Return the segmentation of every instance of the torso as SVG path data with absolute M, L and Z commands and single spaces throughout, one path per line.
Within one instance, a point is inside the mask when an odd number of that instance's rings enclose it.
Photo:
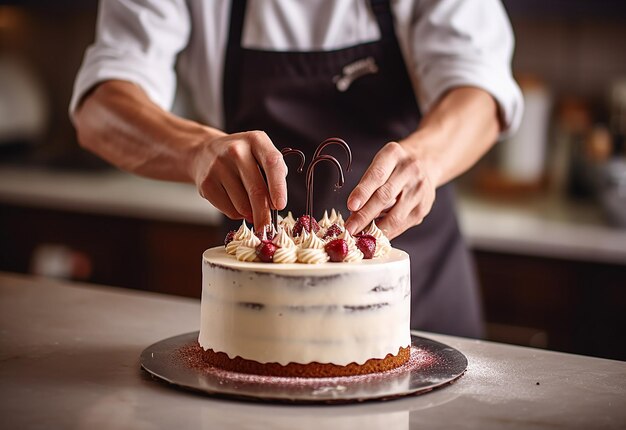
M 318 143 L 328 137 L 337 136 L 344 139 L 352 146 L 354 154 L 353 170 L 346 175 L 346 184 L 340 192 L 332 192 L 336 173 L 321 165 L 316 175 L 314 203 L 317 209 L 336 207 L 347 216 L 346 199 L 379 149 L 387 142 L 402 139 L 417 128 L 421 116 L 396 36 L 388 1 L 374 1 L 381 36 L 380 40 L 329 51 L 279 52 L 244 48 L 240 45 L 245 7 L 242 2 L 235 2 L 226 58 L 224 86 L 225 130 L 231 132 L 260 129 L 266 131 L 278 148 L 289 146 L 301 149 L 310 157 Z M 412 289 L 412 327 L 469 336 L 480 335 L 479 307 L 476 294 L 476 286 L 468 254 L 460 235 L 454 213 L 452 189 L 450 185 L 439 188 L 433 209 L 422 225 L 411 229 L 394 241 L 394 246 L 405 250 L 411 255 Z M 289 206 L 297 216 L 303 212 L 305 202 L 304 179 L 297 177 L 293 166 L 288 180 Z M 350 66 L 365 61 L 374 62 L 376 71 L 355 76 L 347 88 L 340 88 L 337 77 L 345 76 Z M 336 158 L 343 160 L 340 149 Z

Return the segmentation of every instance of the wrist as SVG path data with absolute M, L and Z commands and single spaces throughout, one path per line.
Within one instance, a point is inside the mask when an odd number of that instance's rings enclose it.
M 190 182 L 197 183 L 199 176 L 206 167 L 205 151 L 209 148 L 215 139 L 222 137 L 227 134 L 220 130 L 199 124 L 196 124 L 197 128 L 193 131 L 191 135 L 184 138 L 188 143 L 182 157 L 184 167 Z

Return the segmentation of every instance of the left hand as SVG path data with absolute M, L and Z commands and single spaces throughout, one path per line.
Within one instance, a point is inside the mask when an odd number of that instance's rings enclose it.
M 365 173 L 348 198 L 348 208 L 352 213 L 346 222 L 346 228 L 353 234 L 360 232 L 373 220 L 383 215 L 381 220 L 377 224 L 389 239 L 396 237 L 408 229 L 421 223 L 431 209 L 435 199 L 436 181 L 433 174 L 429 172 L 424 162 L 419 159 L 410 149 L 397 142 L 389 142 L 376 155 Z

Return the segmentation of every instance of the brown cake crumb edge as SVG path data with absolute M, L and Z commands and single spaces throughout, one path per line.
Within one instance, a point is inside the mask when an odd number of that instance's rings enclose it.
M 389 354 L 383 359 L 369 359 L 364 364 L 351 363 L 345 366 L 328 363 L 313 362 L 308 364 L 290 363 L 284 365 L 277 363 L 262 363 L 252 360 L 244 359 L 238 356 L 232 359 L 224 352 L 216 352 L 211 349 L 205 350 L 201 347 L 203 361 L 211 365 L 229 371 L 266 376 L 313 378 L 319 378 L 362 375 L 388 371 L 398 367 L 407 362 L 410 357 L 410 347 L 400 347 L 397 355 Z

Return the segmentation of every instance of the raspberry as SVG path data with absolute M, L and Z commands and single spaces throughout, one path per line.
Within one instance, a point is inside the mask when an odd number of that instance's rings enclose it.
M 330 261 L 335 262 L 342 262 L 346 256 L 348 252 L 348 246 L 345 240 L 341 239 L 335 239 L 325 244 L 325 252 L 330 256 Z
M 365 234 L 360 234 L 355 236 L 356 240 L 356 245 L 363 254 L 365 259 L 372 259 L 374 255 L 376 248 L 376 238 L 371 235 Z
M 234 230 L 232 230 L 228 232 L 224 240 L 224 246 L 226 246 L 231 242 L 232 242 L 236 233 L 236 231 Z
M 293 231 L 293 236 L 299 236 L 304 228 L 309 233 L 312 231 L 316 233 L 318 232 L 320 228 L 317 222 L 314 217 L 310 217 L 306 215 L 302 215 L 304 216 L 299 217 L 294 226 Z
M 278 247 L 269 241 L 264 241 L 256 247 L 256 254 L 260 260 L 267 263 L 272 263 L 274 254 Z
M 329 237 L 339 236 L 342 232 L 342 230 L 340 226 L 339 226 L 335 223 L 333 223 L 326 231 L 323 237 L 325 239 Z

